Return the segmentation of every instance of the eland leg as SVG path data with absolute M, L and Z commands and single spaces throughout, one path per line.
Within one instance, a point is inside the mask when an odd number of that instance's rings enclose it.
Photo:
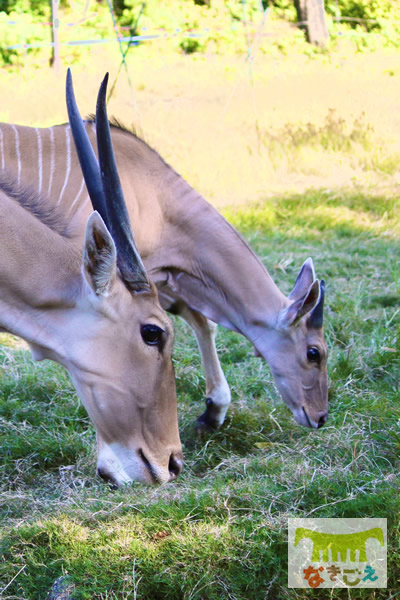
M 200 313 L 192 310 L 183 302 L 178 302 L 176 313 L 186 321 L 194 331 L 200 351 L 206 380 L 206 410 L 197 420 L 197 430 L 199 434 L 212 431 L 218 429 L 224 421 L 229 406 L 231 401 L 231 392 L 220 364 L 217 353 L 215 342 L 217 330 L 217 325 L 205 317 Z

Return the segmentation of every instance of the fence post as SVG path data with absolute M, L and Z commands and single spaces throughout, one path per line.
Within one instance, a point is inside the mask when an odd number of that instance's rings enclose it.
M 50 66 L 53 66 L 57 73 L 60 69 L 60 64 L 59 41 L 59 21 L 58 14 L 59 0 L 50 0 L 51 4 L 51 31 L 52 49 L 50 61 Z
M 329 37 L 326 21 L 324 2 L 324 0 L 294 0 L 298 18 L 301 28 L 305 30 L 307 38 L 309 42 L 319 46 L 324 47 L 328 41 Z

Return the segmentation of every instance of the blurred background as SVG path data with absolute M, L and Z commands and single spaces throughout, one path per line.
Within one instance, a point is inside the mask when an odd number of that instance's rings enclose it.
M 110 72 L 109 114 L 135 129 L 197 189 L 218 207 L 251 203 L 282 192 L 301 192 L 310 187 L 344 188 L 366 186 L 380 192 L 399 184 L 400 128 L 398 101 L 400 94 L 400 4 L 394 0 L 326 0 L 324 8 L 321 0 L 277 0 L 269 3 L 256 0 L 169 0 L 165 2 L 130 0 L 4 0 L 0 2 L 0 59 L 2 64 L 0 120 L 42 127 L 66 121 L 64 86 L 66 67 L 71 66 L 82 114 L 93 113 L 98 85 L 106 70 Z

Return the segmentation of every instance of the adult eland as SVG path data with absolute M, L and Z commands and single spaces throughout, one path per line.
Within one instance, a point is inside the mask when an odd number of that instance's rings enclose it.
M 198 418 L 198 430 L 218 428 L 223 423 L 231 398 L 229 387 L 219 362 L 215 345 L 216 323 L 246 336 L 253 345 L 256 355 L 263 357 L 270 366 L 279 392 L 299 424 L 317 429 L 326 422 L 328 410 L 327 348 L 323 331 L 324 282 L 317 279 L 312 259 L 308 258 L 303 264 L 291 293 L 287 297 L 281 292 L 262 263 L 237 231 L 199 194 L 143 140 L 114 121 L 111 134 L 122 187 L 134 229 L 137 245 L 150 280 L 156 284 L 163 308 L 184 318 L 194 330 L 199 346 L 205 371 L 206 387 L 206 411 Z M 1 124 L 0 129 L 0 164 L 14 174 L 19 182 L 30 182 L 52 199 L 71 225 L 83 225 L 91 210 L 87 189 L 71 139 L 71 131 L 68 124 L 43 129 Z M 96 147 L 97 128 L 95 121 L 88 119 L 84 126 L 92 146 Z
M 35 189 L 5 164 L 0 176 L 1 257 L 0 262 L 0 328 L 27 340 L 35 360 L 51 359 L 66 367 L 96 430 L 98 443 L 98 472 L 106 480 L 117 486 L 134 480 L 151 483 L 164 483 L 176 478 L 182 469 L 182 453 L 178 430 L 175 381 L 171 355 L 173 336 L 172 324 L 160 305 L 155 285 L 149 280 L 133 236 L 115 164 L 105 103 L 107 78 L 100 86 L 96 114 L 98 162 L 89 141 L 74 99 L 71 75 L 67 75 L 67 101 L 71 127 L 82 166 L 81 176 L 85 180 L 92 203 L 88 203 L 82 237 L 82 223 L 71 220 L 54 187 L 48 190 L 35 184 Z M 2 136 L 1 143 L 3 158 L 10 140 Z

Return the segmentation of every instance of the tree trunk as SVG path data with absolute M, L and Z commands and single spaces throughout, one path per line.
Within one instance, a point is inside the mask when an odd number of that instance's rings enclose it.
M 50 66 L 53 66 L 56 72 L 59 72 L 60 68 L 59 42 L 59 34 L 58 36 L 59 28 L 59 23 L 58 12 L 59 0 L 51 0 L 51 15 L 52 29 L 51 27 L 52 35 L 52 41 L 53 45 L 52 48 L 52 52 L 50 60 Z
M 305 30 L 307 38 L 309 42 L 319 46 L 324 47 L 328 41 L 329 37 L 326 21 L 324 4 L 324 0 L 294 0 L 295 7 L 297 12 L 298 20 L 300 23 L 300 27 Z

